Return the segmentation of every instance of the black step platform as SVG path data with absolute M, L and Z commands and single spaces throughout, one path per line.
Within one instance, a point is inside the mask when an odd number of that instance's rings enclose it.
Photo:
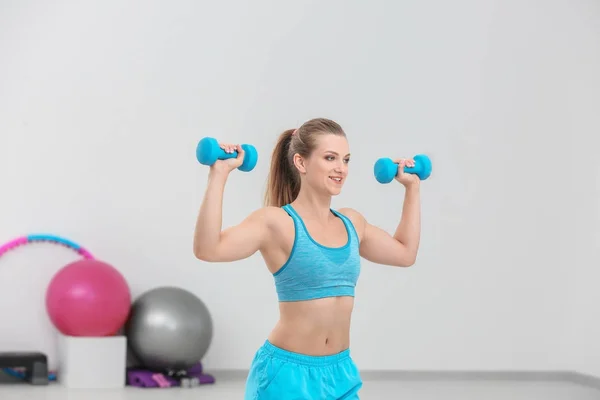
M 40 352 L 0 352 L 0 368 L 25 368 L 25 379 L 33 385 L 48 385 L 48 371 L 47 356 Z

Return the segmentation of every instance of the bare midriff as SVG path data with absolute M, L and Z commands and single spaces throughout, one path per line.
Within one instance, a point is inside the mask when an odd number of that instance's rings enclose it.
M 349 336 L 352 312 L 355 298 L 348 296 L 344 296 L 292 302 L 279 302 L 280 318 L 268 338 L 269 342 L 276 346 L 292 352 L 316 356 L 330 355 L 339 353 L 349 348 L 350 342 Z

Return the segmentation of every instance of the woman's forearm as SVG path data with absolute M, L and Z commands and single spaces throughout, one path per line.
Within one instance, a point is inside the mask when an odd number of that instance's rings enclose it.
M 420 241 L 421 224 L 420 189 L 420 182 L 406 187 L 401 220 L 394 235 L 395 239 L 402 243 L 413 256 L 416 259 Z
M 222 228 L 222 207 L 224 190 L 227 178 L 227 173 L 210 170 L 207 187 L 196 221 L 193 245 L 194 254 L 199 258 L 206 252 L 216 248 L 219 242 Z

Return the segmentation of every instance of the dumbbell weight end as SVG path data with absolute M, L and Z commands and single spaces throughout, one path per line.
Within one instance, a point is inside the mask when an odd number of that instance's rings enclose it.
M 209 137 L 205 137 L 199 141 L 196 150 L 196 157 L 199 163 L 211 166 L 218 160 L 222 160 L 234 158 L 238 157 L 238 152 L 236 151 L 228 153 L 221 149 L 216 139 Z M 256 166 L 258 155 L 255 147 L 248 144 L 243 144 L 242 147 L 245 153 L 243 163 L 238 169 L 245 172 L 251 171 Z
M 398 164 L 389 158 L 379 158 L 374 166 L 374 175 L 377 181 L 381 183 L 389 183 L 395 178 L 398 172 Z M 415 167 L 404 167 L 404 172 L 407 173 L 416 174 L 421 180 L 425 180 L 430 176 L 432 168 L 431 161 L 428 156 L 421 154 L 413 157 L 415 163 Z

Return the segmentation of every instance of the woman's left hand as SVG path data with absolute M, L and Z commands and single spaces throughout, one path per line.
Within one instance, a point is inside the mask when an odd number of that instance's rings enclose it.
M 398 172 L 395 179 L 402 184 L 407 188 L 411 186 L 420 184 L 420 178 L 415 174 L 411 173 L 407 173 L 403 170 L 405 166 L 411 168 L 415 166 L 415 162 L 414 159 L 397 159 L 393 161 L 398 164 Z

